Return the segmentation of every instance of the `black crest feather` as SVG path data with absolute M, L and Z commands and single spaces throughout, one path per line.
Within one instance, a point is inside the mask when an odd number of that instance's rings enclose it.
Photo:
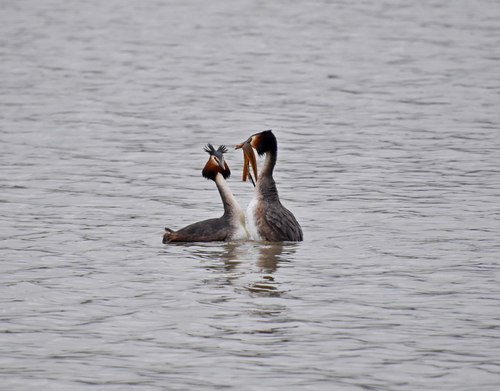
M 220 145 L 217 151 L 221 153 L 226 153 L 228 150 L 226 146 L 225 145 L 221 145 L 221 147 Z
M 273 152 L 277 152 L 277 141 L 275 136 L 271 130 L 267 130 L 256 134 L 259 136 L 256 148 L 257 153 L 261 156 L 268 151 Z
M 215 154 L 216 151 L 212 144 L 208 143 L 204 148 L 204 152 L 205 151 L 211 155 Z
M 211 155 L 214 155 L 220 158 L 222 158 L 222 155 L 228 151 L 227 147 L 224 145 L 220 145 L 218 149 L 216 150 L 211 143 L 208 143 L 204 148 L 205 151 Z

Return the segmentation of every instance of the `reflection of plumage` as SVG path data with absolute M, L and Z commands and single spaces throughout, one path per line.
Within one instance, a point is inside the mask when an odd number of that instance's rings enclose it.
M 272 131 L 268 130 L 252 136 L 242 144 L 236 147 L 244 147 L 246 143 L 254 147 L 259 155 L 265 155 L 265 161 L 261 172 L 258 177 L 255 189 L 254 197 L 247 209 L 247 217 L 249 229 L 254 239 L 278 242 L 279 241 L 303 241 L 303 235 L 302 230 L 294 215 L 281 204 L 275 182 L 273 178 L 273 172 L 277 159 L 277 141 Z M 248 153 L 248 149 L 243 148 L 246 155 Z M 246 161 L 253 161 L 249 156 Z
M 244 213 L 234 197 L 225 179 L 230 176 L 230 171 L 223 154 L 228 151 L 225 146 L 220 146 L 217 150 L 209 143 L 204 150 L 209 153 L 210 157 L 202 171 L 202 175 L 206 178 L 212 180 L 216 183 L 218 189 L 224 206 L 224 213 L 222 217 L 210 219 L 194 223 L 183 228 L 177 231 L 165 228 L 166 232 L 163 237 L 163 243 L 178 242 L 194 242 L 225 241 L 230 240 L 243 239 L 248 237 L 248 233 L 245 226 L 245 218 Z

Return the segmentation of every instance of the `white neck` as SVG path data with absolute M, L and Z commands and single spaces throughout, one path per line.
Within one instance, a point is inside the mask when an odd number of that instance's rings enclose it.
M 224 210 L 225 214 L 233 215 L 237 215 L 243 212 L 240 206 L 234 196 L 229 186 L 221 174 L 217 173 L 215 178 L 215 182 L 219 191 L 221 198 L 223 202 Z
M 249 237 L 245 222 L 245 215 L 243 211 L 231 191 L 227 183 L 221 174 L 217 172 L 215 179 L 216 184 L 223 202 L 224 208 L 224 214 L 222 218 L 228 218 L 231 223 L 235 228 L 232 239 L 245 239 Z

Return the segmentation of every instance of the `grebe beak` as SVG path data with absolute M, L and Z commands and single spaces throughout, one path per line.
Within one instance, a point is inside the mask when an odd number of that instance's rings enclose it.
M 214 159 L 217 163 L 222 169 L 226 169 L 226 165 L 224 157 L 223 156 L 220 158 L 216 158 Z
M 255 154 L 251 144 L 252 138 L 250 138 L 243 143 L 236 145 L 235 149 L 242 149 L 243 151 L 244 158 L 243 173 L 242 180 L 245 181 L 249 178 L 255 188 L 255 182 L 253 178 L 249 169 L 249 165 L 251 165 L 256 181 L 258 176 L 257 164 Z

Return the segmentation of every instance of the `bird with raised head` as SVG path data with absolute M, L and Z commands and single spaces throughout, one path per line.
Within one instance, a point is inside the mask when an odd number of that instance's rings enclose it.
M 199 242 L 222 241 L 245 239 L 249 236 L 245 223 L 245 215 L 231 191 L 226 181 L 229 177 L 231 173 L 223 154 L 228 150 L 223 144 L 217 150 L 209 143 L 204 149 L 210 156 L 205 166 L 202 171 L 202 176 L 215 182 L 220 194 L 223 203 L 224 213 L 220 218 L 214 218 L 194 223 L 187 226 L 175 232 L 169 228 L 165 228 L 166 232 L 163 237 L 163 243 L 180 242 Z
M 249 230 L 255 240 L 260 240 L 276 242 L 287 241 L 303 241 L 303 232 L 293 213 L 283 206 L 280 200 L 273 173 L 277 160 L 277 139 L 271 130 L 267 130 L 251 136 L 243 143 L 237 145 L 236 148 L 242 148 L 244 153 L 245 162 L 244 173 L 249 176 L 248 164 L 252 165 L 256 164 L 253 154 L 253 149 L 248 147 L 249 145 L 255 149 L 259 156 L 265 155 L 265 159 L 261 172 L 256 179 L 256 183 L 254 193 L 254 197 L 248 206 L 247 211 L 247 221 Z M 256 167 L 253 167 L 256 176 L 257 171 Z

